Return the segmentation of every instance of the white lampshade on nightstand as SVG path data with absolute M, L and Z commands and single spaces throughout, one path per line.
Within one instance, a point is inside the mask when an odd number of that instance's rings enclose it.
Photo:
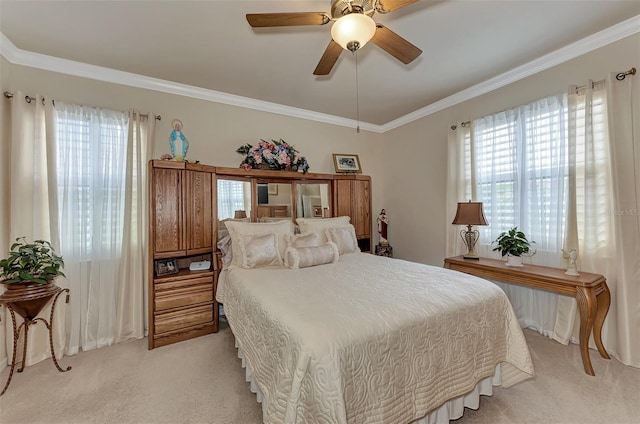
M 475 251 L 475 246 L 479 237 L 479 231 L 471 229 L 473 225 L 489 225 L 483 211 L 482 202 L 459 202 L 457 205 L 457 210 L 456 215 L 452 223 L 454 225 L 463 225 L 467 226 L 467 229 L 460 232 L 461 237 L 467 247 L 467 252 L 463 257 L 466 259 L 479 259 L 479 258 Z

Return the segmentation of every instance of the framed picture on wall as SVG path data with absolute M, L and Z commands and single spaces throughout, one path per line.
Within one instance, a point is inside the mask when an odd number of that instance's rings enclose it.
M 271 184 L 268 184 L 268 194 L 271 195 L 278 195 L 278 184 L 273 183 L 269 183 Z
M 333 155 L 335 170 L 336 173 L 360 173 L 362 172 L 360 163 L 358 155 L 354 154 L 334 154 Z

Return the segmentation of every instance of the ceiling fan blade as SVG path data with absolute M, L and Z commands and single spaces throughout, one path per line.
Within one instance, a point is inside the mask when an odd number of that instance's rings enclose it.
M 379 0 L 376 4 L 376 12 L 383 14 L 393 11 L 412 4 L 417 2 L 420 0 Z
M 409 63 L 416 59 L 423 51 L 392 31 L 380 24 L 376 24 L 377 28 L 375 33 L 371 41 L 391 55 L 405 64 Z
M 328 75 L 331 71 L 333 67 L 343 50 L 341 46 L 332 39 L 327 47 L 316 68 L 313 73 L 315 75 Z
M 326 13 L 320 12 L 295 12 L 291 13 L 273 13 L 247 14 L 246 18 L 249 24 L 253 27 L 267 27 L 290 26 L 315 25 L 323 25 L 328 23 L 331 19 Z

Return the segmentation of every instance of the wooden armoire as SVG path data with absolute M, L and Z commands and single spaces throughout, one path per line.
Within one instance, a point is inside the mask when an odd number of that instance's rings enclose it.
M 149 163 L 150 201 L 149 244 L 151 248 L 149 270 L 150 279 L 149 296 L 149 349 L 217 331 L 218 327 L 218 308 L 214 296 L 215 291 L 214 254 L 215 245 L 214 234 L 215 192 L 215 167 L 179 162 L 154 160 Z M 158 275 L 157 265 L 168 259 L 175 260 L 178 272 Z M 212 265 L 210 269 L 203 271 L 189 271 L 189 264 L 207 259 Z

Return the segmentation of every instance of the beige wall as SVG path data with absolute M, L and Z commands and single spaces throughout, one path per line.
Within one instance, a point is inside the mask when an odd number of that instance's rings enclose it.
M 162 153 L 169 152 L 169 137 L 172 119 L 180 118 L 184 125 L 183 131 L 190 143 L 188 156 L 207 164 L 232 167 L 238 167 L 243 157 L 234 151 L 245 142 L 255 144 L 260 138 L 269 139 L 281 138 L 293 145 L 307 158 L 311 167 L 309 172 L 334 173 L 332 153 L 353 153 L 359 155 L 364 173 L 373 177 L 373 211 L 382 209 L 382 181 L 384 173 L 381 160 L 375 153 L 380 151 L 383 135 L 363 131 L 358 135 L 354 129 L 231 106 L 180 96 L 108 83 L 16 65 L 12 65 L 11 87 L 30 95 L 42 94 L 60 101 L 121 110 L 136 109 L 162 116 L 162 120 L 157 123 L 154 158 L 159 158 Z
M 386 211 L 390 218 L 389 239 L 394 248 L 394 255 L 401 258 L 441 266 L 445 253 L 445 230 L 452 220 L 453 216 L 445 216 L 447 157 L 446 145 L 448 128 L 457 121 L 465 121 L 491 114 L 556 93 L 565 91 L 572 84 L 584 84 L 588 79 L 601 80 L 610 72 L 626 71 L 633 67 L 640 69 L 640 33 L 632 36 L 502 88 L 444 110 L 384 134 L 385 177 L 382 186 Z M 640 75 L 635 75 L 634 85 L 635 99 L 640 99 Z M 635 126 L 640 125 L 640 113 L 637 113 Z

